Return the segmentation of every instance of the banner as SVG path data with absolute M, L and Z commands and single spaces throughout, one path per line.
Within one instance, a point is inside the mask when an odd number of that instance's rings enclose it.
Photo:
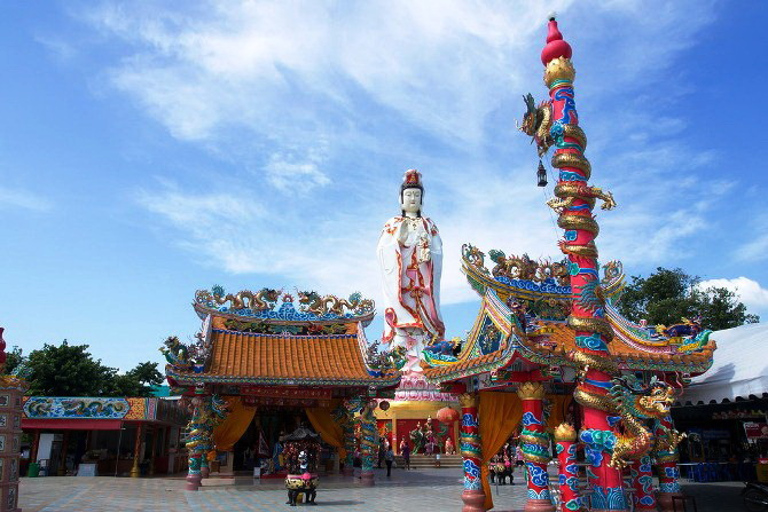
M 750 422 L 745 422 L 744 425 L 745 432 L 748 439 L 768 439 L 768 423 Z

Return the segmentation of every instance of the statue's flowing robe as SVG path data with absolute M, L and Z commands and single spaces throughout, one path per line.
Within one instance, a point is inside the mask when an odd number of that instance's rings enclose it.
M 385 322 L 383 342 L 388 343 L 397 335 L 396 329 L 414 328 L 423 331 L 423 341 L 427 343 L 436 336 L 438 340 L 443 339 L 445 328 L 439 310 L 440 304 L 439 289 L 442 267 L 442 242 L 436 226 L 430 219 L 421 217 L 413 218 L 398 216 L 386 221 L 377 246 L 377 252 L 382 275 L 385 298 L 384 316 Z M 430 254 L 428 260 L 424 257 L 426 253 Z

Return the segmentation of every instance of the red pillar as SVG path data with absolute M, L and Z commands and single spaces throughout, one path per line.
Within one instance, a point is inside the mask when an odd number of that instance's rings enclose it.
M 654 496 L 653 481 L 651 463 L 651 459 L 649 455 L 645 455 L 636 461 L 633 461 L 630 467 L 630 473 L 633 487 L 635 491 L 633 496 L 634 512 L 657 512 L 656 500 Z
M 60 453 L 60 459 L 59 466 L 57 472 L 58 476 L 65 476 L 67 468 L 66 467 L 67 456 L 69 440 L 69 431 L 64 431 L 63 436 L 62 445 Z
M 40 435 L 40 430 L 35 430 L 33 441 L 31 448 L 30 455 L 30 463 L 37 463 L 37 457 L 39 449 Z
M 462 412 L 462 418 L 460 432 L 460 450 L 463 458 L 464 478 L 464 489 L 462 493 L 463 508 L 461 512 L 485 512 L 484 506 L 485 496 L 482 485 L 481 467 L 482 455 L 480 440 L 478 412 L 478 398 L 476 393 L 467 393 L 459 396 Z
M 570 512 L 581 510 L 583 502 L 579 490 L 579 468 L 577 464 L 577 434 L 573 426 L 564 422 L 555 429 L 555 435 L 556 449 L 559 465 L 559 476 L 560 508 L 561 512 Z
M 545 396 L 545 390 L 542 384 L 538 382 L 525 382 L 519 386 L 517 393 L 521 400 L 523 413 L 522 418 L 523 429 L 520 436 L 526 468 L 528 493 L 525 512 L 554 512 L 555 508 L 551 501 L 547 468 L 548 463 L 551 458 L 549 451 L 549 438 L 544 424 L 543 409 L 543 400 Z
M 654 454 L 657 462 L 656 466 L 659 479 L 659 491 L 657 496 L 659 508 L 664 512 L 673 510 L 672 500 L 674 496 L 684 496 L 678 481 L 680 476 L 677 465 L 678 459 L 677 442 L 671 442 L 673 443 L 662 450 L 656 450 Z M 660 439 L 667 438 L 671 433 L 676 433 L 671 417 L 668 416 L 659 422 L 654 432 L 658 444 Z
M 541 155 L 553 144 L 555 148 L 551 164 L 559 170 L 558 182 L 553 192 L 557 199 L 548 203 L 558 214 L 558 226 L 564 230 L 564 237 L 560 244 L 561 250 L 568 256 L 572 302 L 568 325 L 574 330 L 576 350 L 572 357 L 584 371 L 573 397 L 583 406 L 583 419 L 580 440 L 585 443 L 585 451 L 590 465 L 587 472 L 592 493 L 591 504 L 593 511 L 627 511 L 621 470 L 608 465 L 616 438 L 614 430 L 608 419 L 612 407 L 609 398 L 612 374 L 618 371 L 607 346 L 613 336 L 612 326 L 605 320 L 604 302 L 599 293 L 598 254 L 595 240 L 599 232 L 599 227 L 592 212 L 597 198 L 603 200 L 603 210 L 614 207 L 612 195 L 590 185 L 591 166 L 584 154 L 587 142 L 586 136 L 580 127 L 574 93 L 575 69 L 571 61 L 572 50 L 561 34 L 555 20 L 551 17 L 548 28 L 547 43 L 540 56 L 545 67 L 544 80 L 549 89 L 550 101 L 543 109 L 552 116 L 543 127 L 544 134 L 536 127 L 525 132 L 535 136 Z M 532 118 L 529 111 L 527 118 L 529 126 Z

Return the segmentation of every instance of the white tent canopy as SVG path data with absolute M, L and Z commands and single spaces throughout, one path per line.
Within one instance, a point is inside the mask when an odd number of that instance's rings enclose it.
M 751 395 L 759 397 L 768 392 L 768 324 L 757 323 L 714 332 L 711 336 L 717 343 L 712 367 L 705 373 L 692 379 L 691 385 L 687 387 L 680 401 L 682 404 L 719 403 L 725 400 L 733 401 L 738 397 L 748 399 Z

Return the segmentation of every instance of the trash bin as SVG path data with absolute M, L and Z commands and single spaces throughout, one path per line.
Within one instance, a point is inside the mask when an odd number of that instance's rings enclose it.
M 40 469 L 40 464 L 35 462 L 34 463 L 30 463 L 28 470 L 27 476 L 30 477 L 39 477 Z

